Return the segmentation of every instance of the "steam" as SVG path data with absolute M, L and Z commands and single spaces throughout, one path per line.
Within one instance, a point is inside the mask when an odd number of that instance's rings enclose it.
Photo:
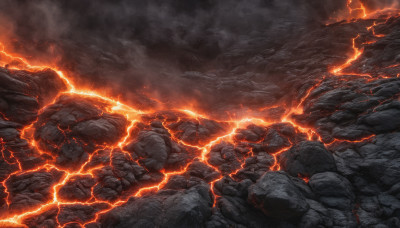
M 170 108 L 179 105 L 189 105 L 210 109 L 224 109 L 245 103 L 262 105 L 273 104 L 280 96 L 279 87 L 270 81 L 271 77 L 247 68 L 246 62 L 257 61 L 257 54 L 261 46 L 263 50 L 275 49 L 322 24 L 334 14 L 346 8 L 346 0 L 223 0 L 148 0 L 130 0 L 99 1 L 65 0 L 58 1 L 42 0 L 35 1 L 23 0 L 2 0 L 0 4 L 0 39 L 16 52 L 26 56 L 37 62 L 56 64 L 74 76 L 74 80 L 83 85 L 102 89 L 144 108 L 162 105 Z M 378 1 L 364 0 L 370 7 L 378 7 L 376 3 L 390 5 L 397 1 Z

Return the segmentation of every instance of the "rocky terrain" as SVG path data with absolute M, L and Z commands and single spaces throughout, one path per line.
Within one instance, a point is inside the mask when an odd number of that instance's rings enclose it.
M 182 77 L 201 83 L 217 86 L 222 94 L 215 94 L 222 103 L 235 96 L 248 104 L 240 115 L 221 114 L 215 115 L 188 109 L 165 109 L 141 110 L 96 91 L 82 89 L 65 74 L 55 68 L 29 65 L 26 60 L 12 55 L 3 50 L 0 55 L 4 64 L 0 71 L 0 227 L 97 227 L 222 227 L 400 227 L 400 18 L 396 11 L 322 26 L 293 40 L 274 50 L 256 46 L 246 52 L 231 52 L 219 57 L 218 61 L 226 64 L 218 73 L 228 75 L 222 78 L 208 72 L 188 71 Z M 285 79 L 262 84 L 263 75 L 285 75 Z M 267 96 L 269 100 L 260 107 L 260 102 Z M 228 91 L 232 91 L 230 97 L 220 97 Z

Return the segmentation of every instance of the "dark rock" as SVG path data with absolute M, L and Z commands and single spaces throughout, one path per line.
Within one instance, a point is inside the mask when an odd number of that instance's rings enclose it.
M 356 125 L 348 125 L 350 126 L 342 127 L 335 127 L 332 131 L 332 136 L 337 139 L 342 140 L 347 140 L 356 141 L 359 139 L 364 138 L 373 134 L 367 127 L 360 125 L 362 126 Z
M 105 105 L 89 98 L 82 98 L 74 96 L 62 96 L 55 103 L 44 110 L 35 124 L 35 131 L 34 136 L 42 150 L 52 153 L 56 158 L 57 165 L 74 169 L 78 169 L 88 158 L 91 153 L 105 144 L 114 144 L 126 133 L 127 121 L 123 116 L 116 114 L 109 114 L 104 112 L 98 107 L 105 107 Z
M 249 187 L 248 199 L 251 204 L 263 211 L 265 215 L 279 219 L 298 219 L 309 210 L 309 205 L 305 198 L 292 181 L 284 172 L 267 172 L 253 185 Z
M 304 141 L 306 142 L 301 142 L 290 149 L 280 154 L 278 160 L 282 169 L 286 171 L 291 175 L 296 177 L 300 174 L 302 176 L 309 177 L 316 173 L 328 171 L 336 171 L 336 167 L 335 162 L 331 153 L 326 149 L 322 143 L 318 142 Z
M 394 159 L 396 160 L 392 160 L 384 164 L 383 167 L 385 167 L 381 177 L 380 176 L 380 181 L 386 185 L 389 186 L 391 186 L 397 183 L 399 183 L 400 179 L 400 159 Z
M 307 202 L 310 206 L 310 208 L 304 215 L 301 220 L 299 224 L 300 227 L 308 228 L 321 227 L 332 227 L 333 225 L 332 219 L 330 216 L 329 212 L 326 208 L 316 201 L 312 200 L 307 200 Z
M 178 145 L 177 143 L 170 139 L 169 135 L 165 133 L 164 134 L 157 132 L 153 130 L 144 130 L 138 133 L 138 137 L 127 146 L 127 150 L 129 151 L 139 158 L 139 162 L 148 169 L 154 171 L 159 171 L 165 168 L 177 169 L 184 165 L 186 160 L 188 159 L 187 153 L 184 148 Z
M 382 194 L 378 195 L 377 199 L 379 203 L 379 208 L 382 212 L 382 215 L 385 217 L 398 217 L 398 216 L 400 212 L 400 200 L 393 196 L 385 193 L 380 193 Z
M 108 204 L 100 203 L 95 203 L 97 204 L 86 205 L 82 205 L 78 204 L 74 205 L 64 205 L 60 207 L 60 210 L 58 214 L 57 219 L 60 225 L 64 226 L 65 224 L 73 222 L 83 224 L 94 219 L 96 215 L 96 213 L 102 210 L 108 209 L 110 207 Z
M 317 99 L 317 100 L 308 111 L 312 111 L 316 110 L 321 111 L 335 111 L 337 106 L 350 98 L 347 98 L 355 92 L 346 89 L 338 88 L 339 89 L 332 90 L 324 94 Z
M 336 123 L 342 123 L 346 121 L 353 120 L 355 119 L 356 115 L 349 111 L 345 110 L 335 111 L 330 117 L 330 120 L 334 121 Z
M 39 109 L 54 99 L 60 91 L 65 90 L 66 86 L 60 77 L 53 71 L 48 69 L 46 70 L 35 72 L 20 71 L 16 70 L 10 71 L 1 68 L 0 73 L 0 113 L 4 113 L 8 120 L 23 124 L 28 124 L 36 119 Z
M 215 189 L 214 190 L 217 195 L 229 196 L 240 197 L 246 199 L 247 199 L 248 195 L 248 190 L 249 186 L 253 184 L 252 180 L 246 179 L 239 182 L 235 181 L 229 176 L 224 176 L 223 178 L 217 181 L 214 185 Z
M 257 154 L 251 157 L 249 157 L 245 159 L 243 168 L 238 171 L 235 176 L 236 178 L 243 179 L 250 179 L 255 182 L 258 179 L 267 171 L 270 170 L 271 166 L 273 165 L 275 160 L 274 157 L 266 152 L 258 152 Z
M 345 178 L 336 173 L 330 172 L 324 172 L 315 174 L 310 178 L 309 183 L 314 193 L 319 197 L 319 201 L 325 205 L 329 207 L 336 208 L 344 210 L 347 209 L 347 210 L 351 209 L 355 198 L 350 182 Z
M 27 225 L 29 227 L 57 227 L 58 223 L 57 222 L 57 216 L 59 212 L 59 208 L 55 206 L 53 206 L 43 212 L 36 214 L 33 216 L 29 216 L 23 220 L 23 224 Z
M 187 170 L 188 174 L 192 176 L 198 177 L 205 180 L 205 181 L 209 182 L 219 177 L 220 175 L 216 170 L 209 166 L 208 166 L 202 162 L 196 161 L 194 161 L 188 166 Z
M 238 140 L 243 140 L 251 142 L 256 142 L 260 141 L 265 134 L 266 133 L 266 129 L 265 128 L 254 125 L 250 125 L 245 128 L 247 129 L 240 129 L 236 132 L 235 139 Z
M 229 220 L 228 220 L 219 212 L 215 212 L 217 213 L 213 213 L 213 214 L 209 220 L 206 225 L 207 228 L 222 228 L 229 227 L 231 225 L 232 227 L 232 225 Z M 238 227 L 240 226 L 239 224 Z
M 221 142 L 213 147 L 209 153 L 209 155 L 208 162 L 213 166 L 218 167 L 219 171 L 224 175 L 229 174 L 241 168 L 241 164 L 240 160 L 242 160 L 243 156 L 232 144 L 224 142 Z
M 200 185 L 183 191 L 169 190 L 161 191 L 155 195 L 139 198 L 131 199 L 125 204 L 113 209 L 105 214 L 101 215 L 100 222 L 102 226 L 109 227 L 123 228 L 126 227 L 203 227 L 208 219 L 211 215 L 211 211 L 212 201 L 209 190 L 207 186 Z
M 164 190 L 170 189 L 175 190 L 180 190 L 189 189 L 195 186 L 206 183 L 201 179 L 197 177 L 190 176 L 184 175 L 186 176 L 180 175 L 174 175 L 168 179 L 168 182 L 161 188 Z
M 53 185 L 59 181 L 63 174 L 63 173 L 56 170 L 52 170 L 48 171 L 44 170 L 39 170 L 39 171 L 16 174 L 7 179 L 5 183 L 9 194 L 9 199 L 10 203 L 9 207 L 10 211 L 16 212 L 20 212 L 25 210 L 29 208 L 34 208 L 42 204 L 44 204 L 53 200 L 53 196 L 52 192 L 53 188 Z
M 345 210 L 331 209 L 329 208 L 328 210 L 333 223 L 333 227 L 357 227 L 357 218 L 355 217 L 353 212 L 349 210 Z
M 290 146 L 291 144 L 289 140 L 285 137 L 283 137 L 279 134 L 277 130 L 273 129 L 269 129 L 267 132 L 263 142 L 265 150 L 269 153 L 273 153 L 283 149 Z
M 191 119 L 181 118 L 178 122 L 169 124 L 168 127 L 170 129 L 174 132 L 176 138 L 180 139 L 186 143 L 193 144 L 203 144 L 207 143 L 210 139 L 214 138 L 219 135 L 223 134 L 228 128 L 228 124 L 202 118 Z
M 94 179 L 89 175 L 85 175 L 87 176 L 74 176 L 68 179 L 68 181 L 59 189 L 58 193 L 58 197 L 63 200 L 74 201 L 80 201 L 80 202 L 89 200 L 92 196 L 91 191 L 92 187 L 96 184 L 95 179 Z
M 247 200 L 248 194 L 248 187 L 254 183 L 248 179 L 238 182 L 234 180 L 229 176 L 225 176 L 220 180 L 215 183 L 214 188 L 214 193 L 218 196 L 216 200 L 216 205 L 219 210 L 215 219 L 220 220 L 219 216 L 223 216 L 227 221 L 223 220 L 222 223 L 227 223 L 231 225 L 235 224 L 239 224 L 244 227 L 259 227 L 269 223 L 269 218 L 264 215 L 263 212 L 253 207 Z M 233 221 L 233 223 L 228 221 Z
M 388 133 L 393 131 L 399 128 L 400 126 L 400 110 L 396 109 L 387 109 L 389 110 L 385 110 L 374 112 L 362 118 L 360 121 L 371 127 L 374 133 Z
M 120 151 L 117 150 L 112 152 L 112 161 L 111 166 L 106 166 L 100 169 L 95 170 L 94 172 L 96 179 L 96 184 L 93 189 L 93 193 L 96 198 L 106 201 L 114 201 L 121 195 L 123 191 L 126 191 L 136 186 L 141 179 L 146 179 L 145 175 L 147 171 L 137 163 L 131 159 L 127 155 Z

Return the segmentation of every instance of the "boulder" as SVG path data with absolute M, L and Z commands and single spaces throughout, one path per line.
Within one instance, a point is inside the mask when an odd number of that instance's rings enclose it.
M 282 172 L 267 172 L 254 184 L 248 188 L 248 201 L 255 207 L 263 211 L 265 215 L 278 219 L 285 219 L 289 220 L 298 219 L 309 210 L 309 205 L 299 189 L 295 185 L 288 175 Z
M 208 186 L 206 185 L 199 185 L 186 190 L 164 190 L 154 195 L 141 197 L 142 198 L 132 198 L 125 204 L 115 208 L 100 216 L 99 222 L 105 227 L 125 228 L 138 227 L 158 227 L 162 228 L 183 227 L 204 227 L 206 222 L 211 215 L 211 207 L 213 203 Z
M 350 209 L 355 198 L 355 196 L 353 192 L 351 183 L 344 177 L 336 173 L 332 172 L 324 172 L 322 173 L 318 173 L 312 176 L 309 181 L 309 184 L 315 194 L 319 197 L 319 201 L 326 205 L 326 206 L 341 209 Z
M 282 169 L 287 172 L 291 175 L 296 177 L 300 175 L 301 176 L 309 177 L 316 173 L 330 171 L 336 171 L 336 165 L 333 156 L 325 147 L 322 143 L 314 141 L 304 141 L 294 146 L 290 149 L 280 154 L 278 160 Z

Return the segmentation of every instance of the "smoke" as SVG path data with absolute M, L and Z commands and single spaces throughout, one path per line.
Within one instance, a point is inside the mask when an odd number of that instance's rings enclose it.
M 336 4 L 317 3 L 322 1 L 302 1 L 286 0 L 282 1 L 266 0 L 213 1 L 209 0 L 195 1 L 181 0 L 163 1 L 159 0 L 141 1 L 136 0 L 132 1 L 123 0 L 111 1 L 80 1 L 72 0 L 55 1 L 43 0 L 35 1 L 7 0 L 1 2 L 2 14 L 8 22 L 11 22 L 14 35 L 29 42 L 63 41 L 68 40 L 78 43 L 90 43 L 102 41 L 113 44 L 120 43 L 124 40 L 134 41 L 144 46 L 151 52 L 163 52 L 173 50 L 183 50 L 204 56 L 208 58 L 215 56 L 245 36 L 258 36 L 277 25 L 290 22 L 297 25 L 303 25 L 311 21 L 317 21 L 327 17 Z
M 398 8 L 400 4 L 400 1 L 398 0 L 363 0 L 362 2 L 366 5 L 368 9 L 373 10 L 378 10 L 388 8 Z
M 236 56 L 254 56 L 260 47 L 264 49 L 275 48 L 322 24 L 333 15 L 345 9 L 346 0 L 216 0 L 104 0 L 100 1 L 78 0 L 62 0 L 58 1 L 44 0 L 2 0 L 0 4 L 0 39 L 15 52 L 31 57 L 32 61 L 55 64 L 70 73 L 79 84 L 104 90 L 144 107 L 158 105 L 157 99 L 172 107 L 181 104 L 207 108 L 224 105 L 241 104 L 248 98 L 234 92 L 239 85 L 242 94 L 248 94 L 252 92 L 264 93 L 262 100 L 256 98 L 248 103 L 273 103 L 275 98 L 270 102 L 264 97 L 273 97 L 270 92 L 278 90 L 268 81 L 271 77 L 265 76 L 261 84 L 249 81 L 249 77 L 243 76 L 247 69 L 237 72 L 237 64 L 243 59 Z M 378 1 L 364 0 L 373 8 Z M 386 1 L 387 6 L 397 1 Z

